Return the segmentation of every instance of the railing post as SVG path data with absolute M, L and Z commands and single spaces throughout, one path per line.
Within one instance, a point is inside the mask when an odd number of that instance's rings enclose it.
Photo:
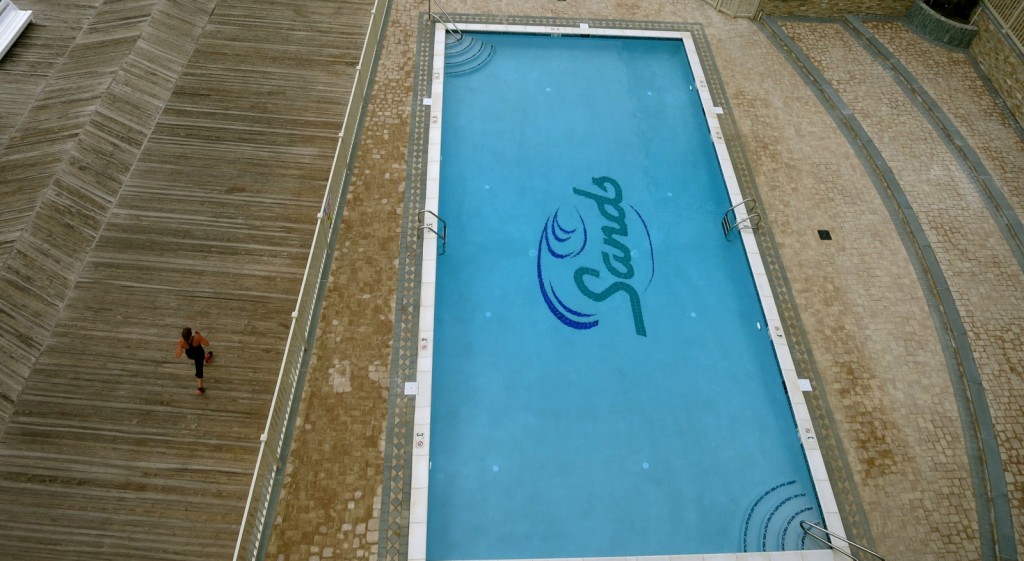
M 1024 3 L 1021 3 L 1017 8 L 1013 15 L 1008 18 L 1007 27 L 1011 29 L 1011 35 L 1013 35 L 1012 30 L 1016 29 L 1017 24 L 1024 18 Z

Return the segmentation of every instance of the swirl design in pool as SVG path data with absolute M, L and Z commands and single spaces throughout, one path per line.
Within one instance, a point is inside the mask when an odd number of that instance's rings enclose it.
M 587 246 L 588 238 L 586 225 L 578 209 L 573 209 L 575 216 L 574 228 L 566 228 L 560 219 L 561 207 L 546 220 L 540 239 L 537 258 L 537 274 L 543 299 L 553 315 L 566 325 L 580 330 L 593 328 L 598 325 L 598 321 L 593 314 L 574 309 L 568 306 L 560 296 L 551 280 L 544 277 L 543 264 L 546 255 L 561 260 L 572 258 L 580 255 Z
M 590 307 L 601 303 L 618 294 L 626 296 L 636 335 L 647 336 L 638 284 L 646 292 L 653 280 L 654 272 L 653 244 L 647 222 L 633 205 L 624 203 L 622 186 L 612 177 L 593 177 L 591 189 L 574 188 L 573 193 L 594 205 L 583 205 L 584 211 L 575 206 L 563 216 L 563 208 L 559 208 L 546 219 L 540 238 L 537 256 L 537 274 L 542 297 L 550 312 L 566 326 L 579 330 L 590 329 L 599 324 L 596 314 L 589 311 Z M 583 255 L 588 248 L 587 219 L 600 221 L 601 244 Z M 638 243 L 645 253 L 634 251 L 629 245 Z M 582 255 L 579 263 L 566 263 Z M 635 259 L 640 259 L 639 270 Z M 566 289 L 572 285 L 576 290 Z

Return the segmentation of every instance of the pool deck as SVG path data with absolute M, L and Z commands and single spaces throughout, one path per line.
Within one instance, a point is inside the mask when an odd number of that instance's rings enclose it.
M 372 2 L 255 3 L 236 0 L 92 2 L 20 2 L 19 8 L 35 10 L 35 21 L 0 65 L 0 213 L 2 379 L 27 378 L 0 436 L 0 560 L 75 559 L 225 559 L 234 535 L 287 326 Z M 798 372 L 815 387 L 806 397 L 848 535 L 891 559 L 988 560 L 1024 549 L 1024 257 L 1019 216 L 1024 216 L 1024 134 L 1002 109 L 967 54 L 934 46 L 892 20 L 779 20 L 757 23 L 720 14 L 699 0 L 497 2 L 448 0 L 449 13 L 491 17 L 530 14 L 529 20 L 699 23 L 721 85 L 722 119 L 741 188 L 759 201 L 767 227 L 757 234 Z M 409 160 L 424 113 L 415 109 L 423 2 L 393 2 L 347 199 L 319 329 L 267 560 L 405 559 L 411 505 L 403 499 L 411 419 L 399 385 L 411 365 L 399 344 L 414 287 L 400 266 L 408 181 L 424 176 Z M 189 392 L 189 366 L 169 359 L 176 331 L 185 321 L 205 330 L 223 359 L 210 374 L 211 391 L 198 403 Z M 67 238 L 42 209 L 80 208 L 81 237 Z M 60 247 L 65 270 L 47 270 L 31 259 L 39 239 Z M 25 286 L 47 287 L 36 300 L 25 296 Z M 179 242 L 191 236 L 200 238 L 185 251 Z M 198 199 L 196 211 L 179 210 Z

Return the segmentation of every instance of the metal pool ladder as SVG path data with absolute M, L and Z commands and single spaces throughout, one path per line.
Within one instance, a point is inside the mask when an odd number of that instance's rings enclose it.
M 824 532 L 830 538 L 838 539 L 855 548 L 869 554 L 882 561 L 886 560 L 879 554 L 864 547 L 841 536 L 805 520 L 801 520 L 800 526 L 804 533 L 824 544 L 834 551 L 843 555 L 848 558 L 858 561 L 858 559 L 849 553 L 841 549 L 837 549 L 830 541 L 823 538 L 812 532 L 811 528 Z
M 724 235 L 728 240 L 732 231 L 744 228 L 758 230 L 763 219 L 759 213 L 755 212 L 757 208 L 757 202 L 752 198 L 748 198 L 729 208 L 724 214 L 721 223 Z M 747 216 L 741 220 L 736 220 L 736 215 L 735 211 L 739 206 L 743 206 L 747 211 Z M 733 216 L 730 220 L 730 212 Z M 749 207 L 745 204 L 750 203 Z
M 461 40 L 463 36 L 462 32 L 449 15 L 443 6 L 438 0 L 428 0 L 428 18 L 434 19 L 443 25 L 447 31 L 453 35 L 457 40 Z M 435 1 L 444 17 L 442 17 L 433 12 L 432 7 Z
M 444 255 L 446 251 L 447 237 L 447 226 L 445 221 L 438 215 L 432 211 L 425 209 L 420 212 L 420 230 L 428 230 L 434 233 L 442 243 L 441 250 L 439 255 Z M 428 214 L 432 215 L 441 226 L 440 232 L 436 229 L 435 224 L 426 221 L 426 215 Z

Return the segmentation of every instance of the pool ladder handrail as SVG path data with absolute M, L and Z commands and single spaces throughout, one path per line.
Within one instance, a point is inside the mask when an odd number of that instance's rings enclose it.
M 830 538 L 838 539 L 844 542 L 848 545 L 856 548 L 869 554 L 882 561 L 886 559 L 879 554 L 822 527 L 805 520 L 801 520 L 800 526 L 804 533 L 829 547 L 833 551 L 841 554 L 850 559 L 857 561 L 859 560 L 851 554 L 841 549 L 836 548 L 831 542 L 813 533 L 810 528 L 822 531 Z
M 434 233 L 442 242 L 441 250 L 438 255 L 443 255 L 446 253 L 447 237 L 447 226 L 446 221 L 442 219 L 439 215 L 428 209 L 424 209 L 420 211 L 420 219 L 421 225 L 418 229 L 422 230 L 426 229 Z M 433 224 L 426 223 L 425 217 L 428 213 L 436 219 L 441 226 L 441 230 L 440 232 L 435 228 Z
M 439 0 L 432 0 L 428 0 L 428 19 L 434 19 L 445 27 L 446 31 L 452 34 L 457 40 L 461 40 L 463 37 L 463 33 L 458 27 L 442 5 Z M 443 18 L 432 11 L 432 6 L 437 1 L 438 7 L 443 15 L 445 17 Z
M 756 212 L 757 206 L 756 200 L 752 198 L 748 198 L 729 208 L 724 214 L 721 222 L 724 236 L 728 240 L 732 231 L 744 228 L 758 230 L 762 222 L 762 218 L 760 214 Z M 750 202 L 749 208 L 745 206 L 747 210 L 747 216 L 741 220 L 734 222 L 729 219 L 729 213 L 732 212 L 735 218 L 735 209 Z

